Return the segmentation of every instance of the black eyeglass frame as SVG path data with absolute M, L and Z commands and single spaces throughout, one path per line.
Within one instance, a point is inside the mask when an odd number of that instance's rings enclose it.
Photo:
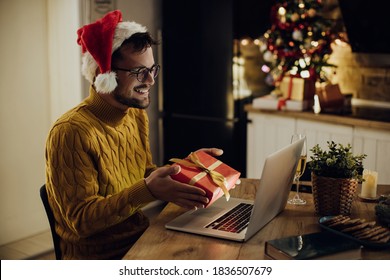
M 160 69 L 160 65 L 158 64 L 154 64 L 153 66 L 149 68 L 147 67 L 140 67 L 131 69 L 127 69 L 116 67 L 115 67 L 111 70 L 116 70 L 128 72 L 136 76 L 136 79 L 140 82 L 145 82 L 147 78 L 146 71 L 151 74 L 154 72 L 153 78 L 155 78 L 158 76 Z M 140 80 L 140 74 L 142 78 Z M 143 76 L 141 75 L 142 73 L 143 75 Z

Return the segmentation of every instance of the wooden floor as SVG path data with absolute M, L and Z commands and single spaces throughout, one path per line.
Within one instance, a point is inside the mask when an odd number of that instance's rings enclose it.
M 55 257 L 52 240 L 51 233 L 50 231 L 46 231 L 39 234 L 32 236 L 28 238 L 0 246 L 0 260 L 23 260 L 27 259 L 36 260 L 55 260 Z

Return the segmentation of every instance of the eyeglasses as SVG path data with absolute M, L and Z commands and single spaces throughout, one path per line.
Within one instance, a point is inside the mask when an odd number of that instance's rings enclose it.
M 138 81 L 143 83 L 144 82 L 147 80 L 149 73 L 155 78 L 158 76 L 160 68 L 160 65 L 156 64 L 155 64 L 150 68 L 144 67 L 129 69 L 117 68 L 113 68 L 113 70 L 117 70 L 124 71 L 131 73 L 133 75 L 135 75 Z

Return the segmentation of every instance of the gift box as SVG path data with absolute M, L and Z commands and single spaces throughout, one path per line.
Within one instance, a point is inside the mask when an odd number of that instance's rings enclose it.
M 261 97 L 254 98 L 252 102 L 253 108 L 256 108 L 266 110 L 276 110 L 278 109 L 278 105 L 279 99 L 278 97 L 271 94 L 266 95 Z
M 314 101 L 308 100 L 299 100 L 301 101 L 293 100 L 287 100 L 285 110 L 288 111 L 303 111 L 307 110 L 312 106 L 313 102 Z
M 255 98 L 254 98 L 252 102 L 253 108 L 256 108 L 266 110 L 275 110 L 296 111 L 304 111 L 308 109 L 309 109 L 313 102 L 314 101 L 306 100 L 287 100 L 281 97 L 276 97 L 270 94 L 271 95 L 266 95 L 261 97 Z
M 343 109 L 345 104 L 345 98 L 343 94 L 341 92 L 340 88 L 338 84 L 325 84 L 317 88 L 317 93 L 319 100 L 320 105 L 322 110 L 326 112 L 338 111 Z
M 174 162 L 174 165 L 180 165 L 181 171 L 177 174 L 170 176 L 175 180 L 196 186 L 204 190 L 210 202 L 205 207 L 211 206 L 210 205 L 224 194 L 227 200 L 230 198 L 229 190 L 233 187 L 239 178 L 241 173 L 203 151 L 192 152 L 186 159 L 171 159 L 170 161 Z
M 312 79 L 303 78 L 291 76 L 284 76 L 279 86 L 284 98 L 287 99 L 300 101 L 305 100 L 313 100 L 315 92 L 315 81 Z

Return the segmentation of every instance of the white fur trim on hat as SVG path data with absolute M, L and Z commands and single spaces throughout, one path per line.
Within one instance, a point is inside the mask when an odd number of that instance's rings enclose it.
M 116 27 L 114 36 L 112 49 L 112 53 L 120 47 L 124 41 L 136 33 L 142 33 L 147 32 L 147 28 L 133 21 L 131 22 L 119 22 Z
M 82 65 L 81 72 L 84 77 L 92 84 L 95 76 L 96 75 L 96 71 L 98 67 L 98 65 L 92 56 L 89 52 L 85 52 L 82 56 Z

